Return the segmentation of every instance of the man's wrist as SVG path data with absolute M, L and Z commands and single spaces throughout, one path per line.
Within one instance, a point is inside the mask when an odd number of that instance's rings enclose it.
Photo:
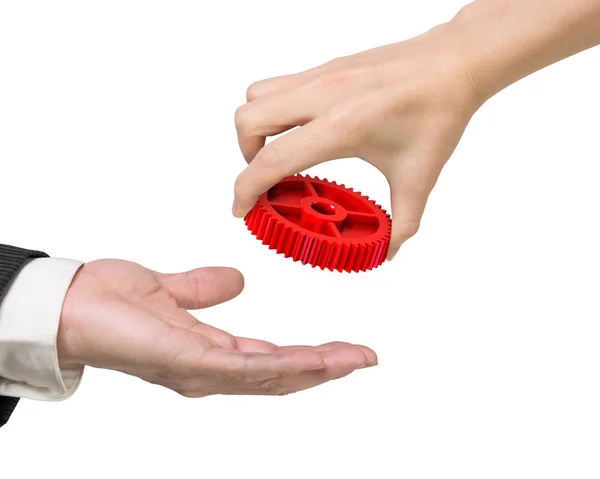
M 0 394 L 35 399 L 63 399 L 71 395 L 79 384 L 82 368 L 78 366 L 67 366 L 59 365 L 56 346 L 60 315 L 66 292 L 75 273 L 80 268 L 80 262 L 70 260 L 50 258 L 42 258 L 33 260 L 24 266 L 14 279 L 0 304 Z
M 66 293 L 62 309 L 57 335 L 57 340 L 56 344 L 59 363 L 62 367 L 71 367 L 83 364 L 75 355 L 71 346 L 73 342 L 74 330 L 74 324 L 76 316 L 75 309 L 76 299 L 72 289 L 73 284 L 77 279 L 78 275 L 85 266 L 84 264 L 74 276 L 70 286 Z

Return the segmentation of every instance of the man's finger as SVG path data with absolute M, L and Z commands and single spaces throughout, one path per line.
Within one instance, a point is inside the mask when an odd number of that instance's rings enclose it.
M 272 343 L 265 341 L 256 339 L 237 337 L 236 340 L 238 349 L 243 352 L 258 353 L 287 352 L 303 350 L 312 350 L 320 353 L 322 352 L 351 347 L 358 348 L 364 355 L 369 365 L 373 365 L 377 364 L 378 360 L 376 353 L 371 349 L 362 345 L 355 345 L 345 342 L 332 342 L 317 346 L 298 345 L 284 346 L 280 347 Z
M 158 278 L 161 284 L 167 288 L 180 307 L 187 309 L 199 309 L 208 307 L 228 301 L 240 294 L 244 286 L 244 277 L 237 269 L 222 267 L 208 267 L 192 270 L 184 273 L 168 274 L 159 274 Z
M 159 311 L 154 312 L 163 320 L 169 323 L 173 326 L 186 332 L 192 332 L 203 337 L 207 342 L 207 346 L 219 347 L 229 349 L 237 349 L 237 342 L 235 337 L 229 333 L 213 326 L 201 322 L 186 310 L 178 308 L 174 308 L 169 304 L 161 315 Z
M 355 370 L 371 366 L 361 348 L 351 345 L 339 347 L 335 345 L 332 349 L 321 352 L 325 367 L 318 370 L 301 372 L 294 375 L 288 375 L 267 379 L 256 384 L 235 387 L 229 394 L 261 395 L 285 395 L 312 388 L 330 381 L 346 376 Z
M 367 365 L 372 366 L 378 364 L 378 358 L 376 353 L 370 348 L 366 346 L 362 345 L 353 344 L 337 341 L 339 342 L 332 342 L 321 345 L 316 347 L 315 349 L 320 352 L 326 351 L 329 352 L 337 350 L 351 347 L 359 350 L 364 356 L 367 362 Z
M 237 348 L 241 351 L 247 353 L 272 353 L 278 350 L 278 346 L 272 343 L 265 341 L 251 338 L 237 337 L 236 340 L 237 344 Z
M 206 351 L 200 364 L 195 365 L 198 371 L 202 375 L 211 374 L 237 378 L 241 383 L 272 378 L 285 375 L 294 375 L 306 371 L 322 370 L 325 366 L 322 354 L 312 350 L 304 350 L 285 352 L 278 351 L 271 353 L 247 353 L 217 348 L 211 348 Z
M 308 371 L 296 376 L 287 376 L 275 381 L 275 393 L 279 395 L 294 393 L 320 385 L 332 380 L 339 379 L 348 375 L 358 369 L 373 366 L 367 360 L 364 353 L 360 348 L 353 346 L 349 346 L 322 352 L 326 367 L 322 370 L 316 371 Z

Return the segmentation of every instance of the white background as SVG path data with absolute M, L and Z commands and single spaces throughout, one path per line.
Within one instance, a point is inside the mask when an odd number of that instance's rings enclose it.
M 477 114 L 433 194 L 419 235 L 407 244 L 395 261 L 367 274 L 333 274 L 292 263 L 260 245 L 230 213 L 234 179 L 244 164 L 236 144 L 233 115 L 251 81 L 308 68 L 342 55 L 408 38 L 452 17 L 463 0 L 371 1 L 366 2 L 253 0 L 245 2 L 121 1 L 87 2 L 1 2 L 0 7 L 0 242 L 45 250 L 54 256 L 90 260 L 109 256 L 133 260 L 167 273 L 204 265 L 232 265 L 245 272 L 247 287 L 242 296 L 229 304 L 199 313 L 200 319 L 236 333 L 290 345 L 342 340 L 367 344 L 379 353 L 380 365 L 308 392 L 282 398 L 213 397 L 194 401 L 125 375 L 88 368 L 79 392 L 61 404 L 22 401 L 9 425 L 0 432 L 0 475 L 4 478 L 206 477 L 289 478 L 597 478 L 600 474 L 600 310 L 598 289 L 600 265 L 598 112 L 600 105 L 600 50 L 590 51 L 532 76 L 495 97 Z M 388 186 L 377 170 L 355 159 L 315 167 L 313 173 L 350 184 L 388 206 Z

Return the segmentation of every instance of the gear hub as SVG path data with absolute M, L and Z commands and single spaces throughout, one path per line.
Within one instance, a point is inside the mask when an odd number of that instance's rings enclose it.
M 371 270 L 382 264 L 387 255 L 391 234 L 391 219 L 384 209 L 373 201 L 349 188 L 317 177 L 294 175 L 286 178 L 262 195 L 244 220 L 250 232 L 276 252 L 300 262 L 324 269 L 352 272 Z

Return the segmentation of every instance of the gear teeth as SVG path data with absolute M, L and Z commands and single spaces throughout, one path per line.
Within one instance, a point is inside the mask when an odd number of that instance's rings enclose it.
M 297 241 L 300 234 L 296 231 L 290 231 L 290 233 L 285 245 L 284 254 L 287 257 L 293 257 L 293 251 L 295 247 L 296 241 Z
M 270 219 L 270 215 L 266 213 L 265 213 L 261 216 L 260 221 L 258 227 L 257 238 L 262 241 L 264 239 L 268 224 Z
M 263 235 L 262 239 L 262 243 L 266 245 L 269 245 L 271 241 L 273 235 L 273 231 L 276 225 L 276 224 L 272 217 L 267 217 L 266 221 L 264 222 L 265 226 Z
M 279 222 L 274 222 L 275 224 L 272 230 L 272 236 L 273 240 L 269 244 L 269 248 L 277 251 L 281 240 L 282 236 L 281 234 L 284 228 L 283 224 Z
M 277 253 L 284 253 L 285 249 L 285 246 L 289 237 L 291 231 L 289 227 L 282 227 L 281 232 L 279 239 L 277 243 L 277 247 L 276 249 Z
M 354 270 L 353 266 L 358 252 L 358 246 L 356 245 L 350 245 L 344 266 L 344 270 L 348 272 L 352 271 Z
M 359 236 L 355 239 L 340 237 L 328 237 L 306 229 L 268 206 L 269 201 L 265 193 L 245 218 L 246 227 L 260 241 L 276 252 L 303 264 L 309 264 L 322 270 L 354 272 L 366 271 L 376 268 L 384 262 L 388 252 L 391 235 L 391 224 L 390 215 L 374 201 L 346 186 L 315 177 L 297 175 L 286 178 L 285 182 L 292 182 L 296 179 L 302 181 L 308 180 L 317 183 L 336 186 L 338 190 L 345 190 L 347 194 L 360 199 L 383 221 L 388 221 L 379 232 L 380 236 L 369 241 L 361 241 Z

